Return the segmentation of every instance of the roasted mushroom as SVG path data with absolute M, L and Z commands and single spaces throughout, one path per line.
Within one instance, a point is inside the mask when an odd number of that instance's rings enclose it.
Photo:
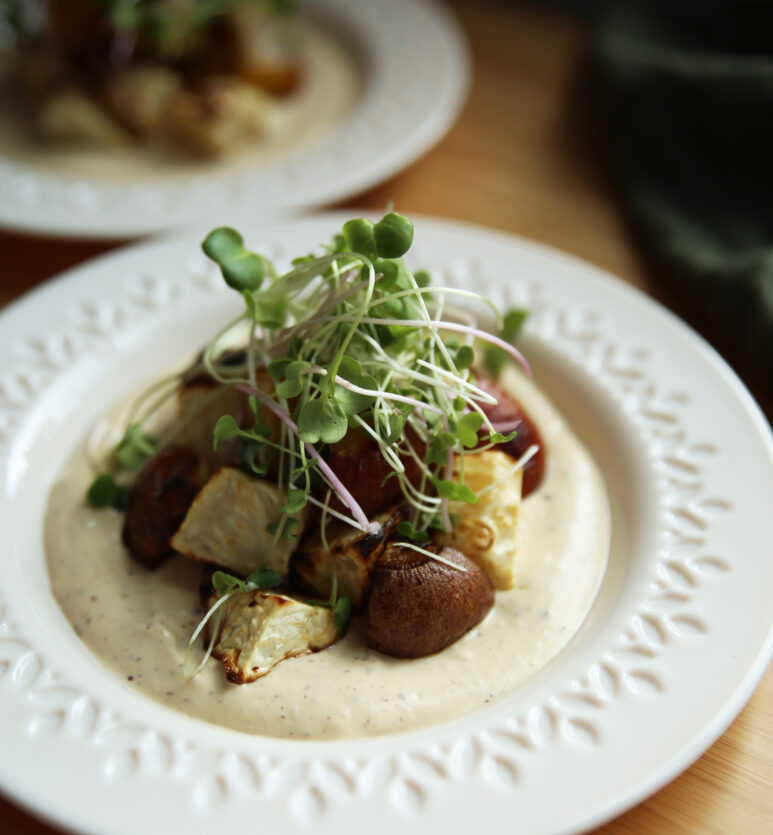
M 497 399 L 497 405 L 480 404 L 481 408 L 492 423 L 517 423 L 516 436 L 513 440 L 495 447 L 515 459 L 520 458 L 531 445 L 539 446 L 538 452 L 524 466 L 522 492 L 524 498 L 537 489 L 544 475 L 546 460 L 544 444 L 534 423 L 517 401 L 492 379 L 484 376 L 479 376 L 476 381 L 476 385 Z M 481 431 L 481 435 L 488 434 L 484 427 Z
M 416 658 L 436 653 L 453 643 L 478 624 L 494 604 L 494 591 L 483 571 L 463 554 L 451 548 L 428 544 L 425 548 L 439 557 L 435 559 L 399 544 L 392 544 L 384 551 L 373 572 L 367 636 L 368 646 L 390 656 L 402 658 Z
M 147 568 L 156 569 L 173 551 L 170 540 L 184 518 L 200 486 L 200 462 L 195 452 L 187 447 L 170 447 L 156 455 L 143 469 L 131 490 L 123 532 L 124 542 L 134 558 Z
M 367 515 L 371 515 L 387 507 L 391 507 L 402 501 L 404 495 L 398 478 L 388 478 L 393 472 L 392 466 L 385 458 L 378 444 L 364 430 L 350 429 L 343 440 L 331 446 L 327 458 L 327 463 Z M 400 455 L 405 470 L 404 477 L 415 485 L 421 478 L 421 467 L 411 455 Z M 410 442 L 420 459 L 424 454 L 425 448 L 409 428 L 402 443 Z M 340 512 L 348 512 L 338 497 L 334 496 L 331 502 L 331 508 Z

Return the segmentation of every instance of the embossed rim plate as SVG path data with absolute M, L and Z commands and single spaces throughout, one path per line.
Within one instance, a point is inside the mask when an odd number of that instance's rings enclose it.
M 5 543 L 0 559 L 0 728 L 8 756 L 0 760 L 0 787 L 18 802 L 67 828 L 104 833 L 156 831 L 170 820 L 192 834 L 259 820 L 271 830 L 337 832 L 367 823 L 369 831 L 460 832 L 513 820 L 525 832 L 578 831 L 623 811 L 677 775 L 718 737 L 741 709 L 769 662 L 773 645 L 773 565 L 765 553 L 773 531 L 767 500 L 773 492 L 773 437 L 757 406 L 724 362 L 680 321 L 641 294 L 587 264 L 544 247 L 496 232 L 444 221 L 419 219 L 412 261 L 433 271 L 438 282 L 471 284 L 501 304 L 528 304 L 533 312 L 523 341 L 542 385 L 562 409 L 583 415 L 581 435 L 595 454 L 610 487 L 614 528 L 609 568 L 596 602 L 581 631 L 556 659 L 522 688 L 468 717 L 410 734 L 335 743 L 308 743 L 248 736 L 187 718 L 139 696 L 92 658 L 68 627 L 48 588 L 40 536 L 47 493 L 67 455 L 94 417 L 160 367 L 195 350 L 202 322 L 229 310 L 233 300 L 198 251 L 199 235 L 140 244 L 78 268 L 8 308 L 0 318 L 0 462 L 3 481 L 0 517 Z M 262 228 L 247 240 L 281 262 L 325 239 L 351 214 L 335 213 Z
M 165 180 L 149 176 L 129 182 L 78 178 L 49 171 L 0 156 L 0 226 L 26 232 L 86 238 L 127 238 L 207 221 L 215 213 L 222 219 L 233 214 L 271 215 L 273 221 L 295 210 L 337 202 L 389 178 L 421 156 L 445 134 L 462 106 L 469 83 L 469 59 L 465 39 L 449 10 L 432 0 L 312 0 L 302 0 L 307 11 L 352 50 L 364 87 L 351 112 L 325 132 L 278 159 L 208 169 L 195 176 Z

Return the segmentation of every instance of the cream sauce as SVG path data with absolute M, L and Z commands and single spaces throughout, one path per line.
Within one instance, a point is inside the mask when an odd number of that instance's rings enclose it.
M 347 637 L 328 650 L 283 662 L 265 677 L 243 687 L 226 683 L 221 664 L 211 658 L 200 675 L 189 681 L 182 675 L 187 643 L 201 615 L 197 596 L 201 567 L 181 557 L 172 559 L 154 574 L 130 560 L 120 541 L 122 515 L 113 511 L 95 511 L 82 500 L 93 474 L 82 448 L 75 453 L 51 495 L 45 527 L 48 568 L 55 597 L 80 638 L 107 667 L 141 693 L 196 718 L 250 733 L 305 739 L 336 739 L 379 735 L 414 729 L 467 714 L 513 691 L 550 661 L 579 629 L 594 599 L 606 567 L 610 530 L 610 511 L 604 482 L 592 458 L 542 393 L 522 375 L 511 372 L 504 382 L 532 416 L 548 449 L 546 475 L 540 489 L 523 502 L 520 515 L 517 584 L 511 591 L 497 592 L 495 607 L 485 620 L 457 643 L 434 657 L 405 661 L 386 657 L 364 647 L 362 623 L 355 621 Z
M 100 180 L 136 181 L 148 178 L 174 180 L 204 174 L 208 176 L 236 171 L 284 156 L 320 136 L 352 109 L 359 95 L 361 71 L 352 55 L 347 54 L 338 42 L 321 29 L 302 24 L 301 28 L 304 77 L 299 89 L 289 96 L 273 100 L 264 135 L 250 145 L 242 146 L 216 160 L 201 160 L 162 146 L 135 144 L 114 148 L 42 145 L 30 141 L 28 127 L 6 102 L 0 110 L 0 155 L 39 170 L 62 176 Z

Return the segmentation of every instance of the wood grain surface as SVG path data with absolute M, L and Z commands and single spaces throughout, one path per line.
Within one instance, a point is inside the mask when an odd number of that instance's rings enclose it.
M 397 209 L 409 214 L 419 212 L 492 226 L 555 246 L 596 264 L 672 306 L 665 278 L 653 273 L 635 244 L 616 197 L 584 67 L 589 33 L 581 22 L 503 0 L 449 0 L 468 34 L 474 57 L 475 75 L 471 95 L 457 124 L 437 147 L 405 171 L 379 187 L 345 202 L 348 207 L 380 208 L 393 201 Z M 773 832 L 773 672 L 770 668 L 747 706 L 721 738 L 686 772 L 646 801 L 597 830 L 608 835 L 651 833 L 681 835 Z M 105 244 L 75 243 L 0 233 L 0 307 L 64 270 L 110 248 Z M 4 835 L 48 835 L 57 831 L 8 801 L 0 800 L 0 832 Z M 735 365 L 771 418 L 771 397 L 747 368 Z M 719 336 L 703 330 L 703 334 L 733 362 L 737 360 Z M 702 323 L 691 320 L 690 310 L 676 310 L 700 329 Z M 0 756 L 14 756 L 0 745 Z

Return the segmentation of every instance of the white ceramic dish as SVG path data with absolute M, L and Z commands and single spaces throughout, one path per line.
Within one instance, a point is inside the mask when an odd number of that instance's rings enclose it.
M 86 238 L 124 238 L 205 222 L 210 217 L 243 214 L 269 216 L 273 221 L 295 210 L 332 203 L 369 188 L 409 165 L 442 137 L 457 116 L 468 88 L 469 62 L 466 43 L 455 20 L 442 4 L 433 0 L 300 0 L 301 14 L 336 43 L 351 64 L 362 88 L 350 111 L 324 129 L 292 143 L 289 149 L 274 147 L 266 153 L 256 146 L 255 154 L 238 154 L 210 164 L 170 167 L 127 164 L 123 156 L 102 152 L 97 165 L 82 163 L 82 155 L 44 160 L 43 151 L 0 154 L 0 226 L 26 232 Z M 330 95 L 322 88 L 317 96 Z
M 107 256 L 67 274 L 12 306 L 0 318 L 0 463 L 3 475 L 0 514 L 5 546 L 0 554 L 0 733 L 7 756 L 0 760 L 0 786 L 16 801 L 69 829 L 103 833 L 228 830 L 254 821 L 267 831 L 339 833 L 343 831 L 449 833 L 514 826 L 523 833 L 578 832 L 633 805 L 684 769 L 723 732 L 749 696 L 770 659 L 773 642 L 773 566 L 766 553 L 772 536 L 773 438 L 756 404 L 716 354 L 668 312 L 595 268 L 548 249 L 491 231 L 446 222 L 419 220 L 411 261 L 433 271 L 436 282 L 472 285 L 501 304 L 527 304 L 533 311 L 523 343 L 539 380 L 596 456 L 610 488 L 613 514 L 612 551 L 604 583 L 587 621 L 570 645 L 528 684 L 489 708 L 454 722 L 409 734 L 341 743 L 302 743 L 244 735 L 187 718 L 141 697 L 99 665 L 74 635 L 49 591 L 41 542 L 41 521 L 50 487 L 74 445 L 97 415 L 171 361 L 191 355 L 212 323 L 233 307 L 234 299 L 198 252 L 199 237 L 149 243 Z M 261 229 L 249 242 L 280 262 L 327 239 L 347 216 L 336 213 Z

